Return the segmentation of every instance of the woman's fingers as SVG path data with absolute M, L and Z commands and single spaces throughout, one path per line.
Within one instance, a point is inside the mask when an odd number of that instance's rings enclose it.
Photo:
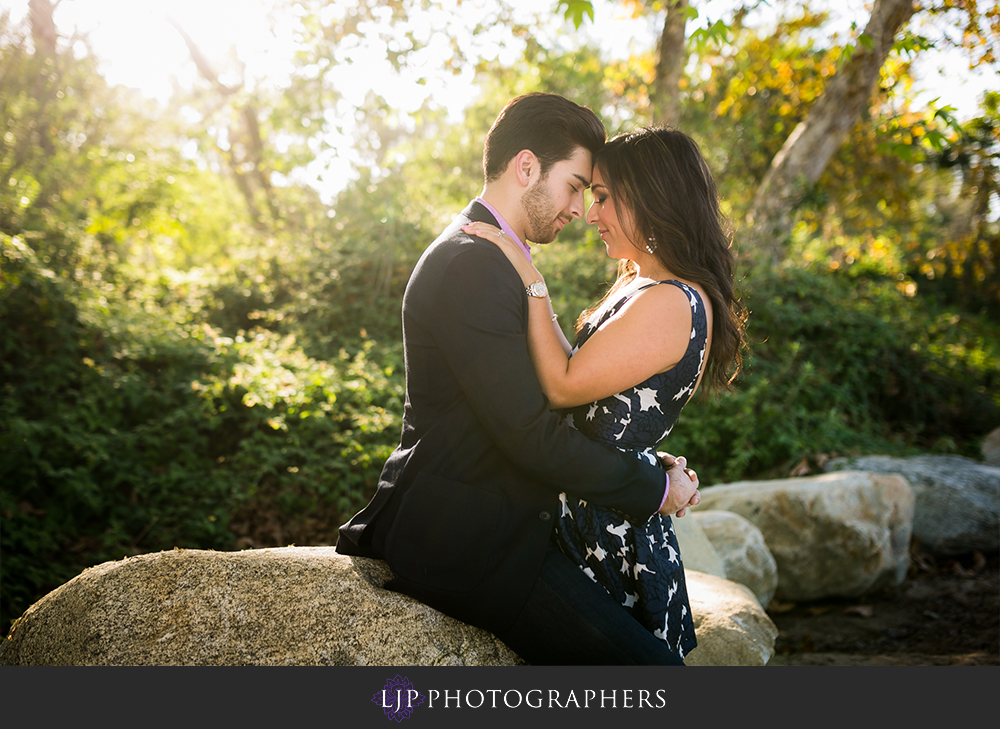
M 475 222 L 463 226 L 463 230 L 474 235 L 487 239 L 495 238 L 501 241 L 506 235 L 504 232 L 495 226 L 485 223 Z

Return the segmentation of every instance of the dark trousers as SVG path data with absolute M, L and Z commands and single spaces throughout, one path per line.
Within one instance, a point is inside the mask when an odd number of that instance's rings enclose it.
M 550 544 L 538 579 L 530 594 L 526 605 L 512 626 L 496 635 L 523 659 L 532 665 L 684 665 L 682 660 L 668 648 L 665 642 L 655 637 L 554 545 Z

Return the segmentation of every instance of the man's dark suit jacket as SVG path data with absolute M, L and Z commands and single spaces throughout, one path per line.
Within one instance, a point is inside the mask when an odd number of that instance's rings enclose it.
M 495 631 L 503 630 L 517 617 L 537 577 L 558 512 L 560 491 L 617 509 L 642 522 L 659 509 L 665 485 L 664 470 L 589 440 L 551 411 L 536 378 L 527 347 L 528 302 L 523 284 L 512 265 L 494 244 L 464 233 L 460 226 L 471 221 L 498 223 L 485 207 L 474 201 L 423 254 L 410 277 L 403 299 L 403 332 L 406 369 L 406 400 L 400 446 L 388 458 L 372 501 L 339 530 L 338 553 L 385 558 L 396 578 L 392 587 L 466 622 Z

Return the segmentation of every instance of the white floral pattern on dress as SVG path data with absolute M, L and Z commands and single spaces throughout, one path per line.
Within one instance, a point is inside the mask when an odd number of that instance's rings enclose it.
M 697 645 L 684 578 L 683 566 L 671 519 L 654 514 L 645 524 L 635 525 L 619 512 L 563 494 L 555 538 L 561 549 L 652 632 L 682 658 Z M 573 353 L 583 347 L 589 337 L 638 293 L 657 284 L 674 284 L 686 293 L 692 309 L 692 328 L 689 344 L 681 361 L 669 371 L 657 374 L 629 390 L 595 402 L 562 411 L 569 423 L 589 437 L 657 465 L 656 448 L 671 431 L 695 387 L 704 360 L 707 343 L 707 315 L 698 291 L 682 282 L 670 280 L 625 287 L 618 298 L 602 306 L 581 329 Z

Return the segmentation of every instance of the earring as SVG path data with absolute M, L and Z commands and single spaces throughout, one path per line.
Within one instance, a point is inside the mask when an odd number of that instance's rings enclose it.
M 651 236 L 647 240 L 645 247 L 646 251 L 650 254 L 654 254 L 656 247 L 656 242 L 655 238 Z

